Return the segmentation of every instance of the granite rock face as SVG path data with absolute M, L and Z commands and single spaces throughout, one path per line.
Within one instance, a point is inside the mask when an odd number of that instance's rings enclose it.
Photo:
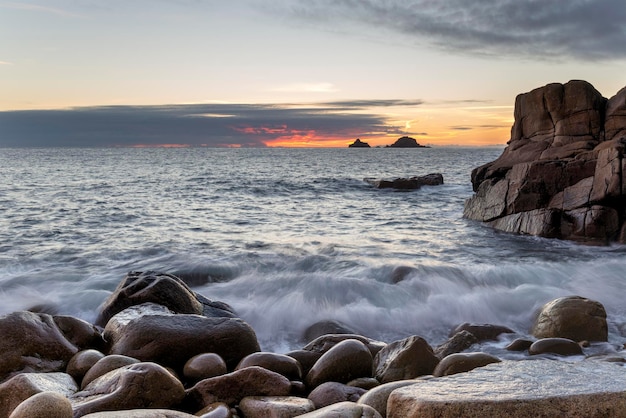
M 598 242 L 625 241 L 626 189 L 623 179 L 626 172 L 624 154 L 626 150 L 626 88 L 607 101 L 592 85 L 584 81 L 575 80 L 564 84 L 553 83 L 516 97 L 511 139 L 500 157 L 494 161 L 474 169 L 471 177 L 475 194 L 465 204 L 464 217 L 485 222 L 497 229 L 509 232 L 556 238 Z

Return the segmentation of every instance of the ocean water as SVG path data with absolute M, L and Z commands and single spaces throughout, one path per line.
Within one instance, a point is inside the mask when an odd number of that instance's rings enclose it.
M 626 246 L 596 247 L 534 237 L 504 234 L 462 218 L 463 202 L 471 196 L 470 169 L 499 157 L 503 148 L 352 149 L 216 149 L 92 148 L 88 149 L 0 149 L 0 315 L 41 304 L 54 305 L 59 312 L 94 321 L 98 307 L 129 271 L 157 270 L 177 274 L 186 279 L 199 294 L 231 304 L 242 318 L 253 325 L 264 350 L 285 351 L 302 346 L 301 335 L 305 328 L 319 320 L 338 319 L 366 336 L 390 342 L 411 335 L 421 335 L 434 345 L 443 342 L 454 325 L 464 322 L 491 323 L 509 326 L 523 336 L 527 334 L 535 311 L 550 299 L 577 294 L 603 302 L 608 314 L 610 341 L 602 350 L 618 350 L 626 331 Z M 433 173 L 443 173 L 445 184 L 407 192 L 374 189 L 362 180 L 366 177 L 391 178 Z M 494 343 L 494 350 L 507 342 Z

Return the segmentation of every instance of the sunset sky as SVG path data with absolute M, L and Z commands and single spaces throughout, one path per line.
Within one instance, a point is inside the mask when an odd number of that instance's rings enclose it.
M 372 145 L 387 145 L 406 134 L 427 145 L 480 145 L 503 144 L 509 139 L 515 95 L 550 83 L 581 79 L 589 81 L 607 98 L 626 85 L 626 4 L 621 0 L 191 0 L 0 0 L 0 146 L 128 146 L 169 144 L 219 146 L 346 146 L 358 137 Z

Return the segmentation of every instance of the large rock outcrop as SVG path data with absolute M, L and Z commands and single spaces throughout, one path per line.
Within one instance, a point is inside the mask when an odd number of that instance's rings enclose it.
M 503 231 L 557 238 L 599 242 L 626 241 L 624 222 L 626 218 L 626 184 L 623 179 L 626 174 L 624 155 L 626 151 L 626 87 L 608 101 L 588 82 L 575 80 L 564 84 L 550 84 L 516 97 L 514 114 L 515 118 L 508 146 L 498 159 L 473 170 L 471 179 L 475 193 L 465 204 L 464 217 L 479 220 Z

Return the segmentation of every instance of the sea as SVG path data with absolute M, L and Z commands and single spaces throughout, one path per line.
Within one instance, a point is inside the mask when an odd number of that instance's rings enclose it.
M 0 315 L 44 305 L 56 312 L 94 322 L 99 306 L 129 271 L 160 271 L 178 275 L 209 299 L 227 302 L 254 328 L 263 350 L 281 352 L 303 347 L 303 330 L 318 321 L 335 320 L 371 338 L 388 342 L 414 335 L 422 336 L 434 346 L 445 341 L 454 326 L 465 322 L 504 325 L 517 331 L 485 348 L 506 357 L 504 347 L 511 338 L 527 337 L 537 310 L 550 299 L 576 294 L 602 302 L 608 314 L 609 342 L 594 350 L 605 354 L 622 350 L 626 332 L 626 245 L 589 246 L 571 242 L 503 233 L 462 217 L 464 201 L 472 195 L 470 170 L 499 157 L 504 147 L 437 147 L 409 149 L 383 148 L 358 149 L 218 148 L 74 148 L 0 149 Z M 441 172 L 445 184 L 407 191 L 374 188 L 363 179 L 407 177 Z

